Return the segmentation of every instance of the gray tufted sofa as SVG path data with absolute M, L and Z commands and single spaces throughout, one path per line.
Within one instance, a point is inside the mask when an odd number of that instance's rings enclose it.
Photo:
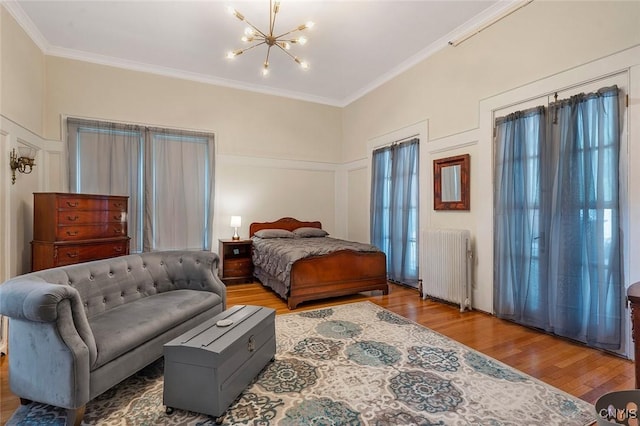
M 136 254 L 40 271 L 16 277 L 0 285 L 0 314 L 9 317 L 9 379 L 11 390 L 24 402 L 35 401 L 66 408 L 68 413 L 68 423 L 80 424 L 86 403 L 162 356 L 164 344 L 188 330 L 223 311 L 226 306 L 226 288 L 217 276 L 219 257 L 212 252 L 173 251 Z

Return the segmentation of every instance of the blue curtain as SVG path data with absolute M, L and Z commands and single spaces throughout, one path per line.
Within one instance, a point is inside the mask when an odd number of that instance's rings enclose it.
M 419 255 L 418 251 L 419 209 L 419 139 L 413 139 L 407 142 L 386 147 L 374 151 L 372 162 L 371 221 L 371 242 L 385 252 L 387 259 L 387 275 L 390 280 L 416 287 L 418 286 Z
M 494 309 L 498 316 L 532 326 L 547 328 L 548 306 L 543 285 L 546 280 L 544 276 L 544 226 L 541 222 L 541 159 L 545 134 L 545 108 L 540 107 L 518 112 L 497 120 L 496 127 L 495 168 L 494 223 L 495 240 L 494 247 L 495 274 Z
M 586 343 L 591 346 L 614 350 L 620 348 L 624 299 L 621 260 L 618 189 L 620 140 L 617 86 L 589 94 L 583 94 L 551 104 L 547 115 L 542 107 L 513 114 L 496 120 L 495 245 L 495 271 L 494 308 L 497 316 L 544 329 Z

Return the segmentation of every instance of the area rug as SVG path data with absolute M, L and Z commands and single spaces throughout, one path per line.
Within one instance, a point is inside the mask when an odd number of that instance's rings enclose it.
M 593 406 L 431 330 L 368 302 L 360 302 L 276 317 L 277 358 L 263 370 L 253 383 L 231 406 L 224 420 L 227 425 L 517 425 L 588 425 L 595 421 Z M 212 425 L 216 422 L 210 417 L 176 409 L 173 414 L 167 416 L 163 402 L 163 363 L 158 361 L 87 404 L 83 425 Z M 45 405 L 33 403 L 17 409 L 7 425 L 64 425 L 64 412 Z

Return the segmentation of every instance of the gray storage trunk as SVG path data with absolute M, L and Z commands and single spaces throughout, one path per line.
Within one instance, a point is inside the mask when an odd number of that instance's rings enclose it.
M 231 404 L 247 387 L 268 362 L 274 359 L 276 349 L 275 334 L 275 309 L 256 306 L 240 305 L 225 311 L 164 345 L 164 386 L 163 401 L 169 413 L 175 408 L 197 412 L 221 418 Z M 224 327 L 215 324 L 224 319 L 232 320 L 234 324 Z

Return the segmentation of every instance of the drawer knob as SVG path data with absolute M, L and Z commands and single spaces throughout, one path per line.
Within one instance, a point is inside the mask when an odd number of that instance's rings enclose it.
M 68 201 L 65 203 L 69 206 L 67 207 L 76 207 L 78 206 L 78 202 L 74 202 Z
M 116 246 L 117 247 L 113 247 L 114 252 L 119 253 L 123 251 L 122 247 Z
M 76 236 L 78 235 L 78 231 L 68 231 L 66 232 L 68 236 Z
M 255 349 L 255 341 L 254 336 L 250 336 L 248 342 L 248 350 L 249 352 L 253 352 Z
M 113 230 L 114 234 L 118 234 L 122 233 L 122 228 L 113 228 Z
M 79 219 L 79 217 L 77 216 L 69 216 L 66 218 L 70 221 L 75 221 Z
M 67 257 L 72 258 L 77 258 L 78 256 L 78 252 L 68 252 L 66 253 Z

